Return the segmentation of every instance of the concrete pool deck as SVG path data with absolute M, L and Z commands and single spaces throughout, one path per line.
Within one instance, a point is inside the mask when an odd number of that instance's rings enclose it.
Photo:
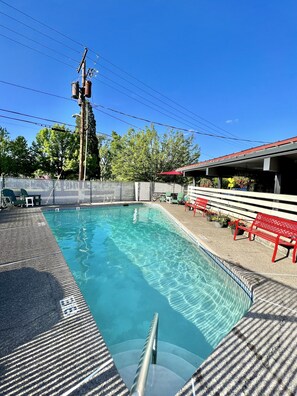
M 121 379 L 84 300 L 66 264 L 58 246 L 44 219 L 41 208 L 13 209 L 0 212 L 0 293 L 1 297 L 0 316 L 0 395 L 128 395 L 129 391 Z M 216 228 L 199 214 L 194 218 L 192 212 L 185 211 L 183 206 L 162 203 L 162 207 L 214 254 L 223 259 L 224 263 L 253 291 L 254 303 L 250 310 L 223 340 L 211 355 L 194 374 L 192 378 L 177 395 L 297 395 L 297 264 L 293 264 L 290 257 L 271 263 L 272 249 L 261 244 L 244 239 L 233 241 L 230 230 Z M 64 307 L 59 303 L 64 299 Z
M 0 315 L 0 395 L 105 395 L 127 395 L 128 391 L 117 371 L 112 359 L 83 298 L 67 266 L 60 250 L 39 208 L 11 208 L 0 213 L 0 294 L 1 298 Z M 63 309 L 59 302 L 64 299 Z M 77 307 L 79 312 L 74 313 Z
M 291 257 L 283 258 L 285 253 L 279 252 L 277 262 L 271 263 L 272 249 L 256 241 L 251 242 L 245 237 L 240 237 L 234 242 L 229 229 L 217 229 L 201 215 L 193 216 L 193 212 L 185 211 L 183 207 L 176 205 L 162 204 L 163 208 L 169 212 L 179 223 L 193 234 L 205 246 L 222 260 L 253 292 L 254 303 L 249 311 L 222 341 L 211 355 L 200 367 L 191 379 L 177 395 L 181 396 L 204 395 L 297 395 L 297 264 L 292 264 Z

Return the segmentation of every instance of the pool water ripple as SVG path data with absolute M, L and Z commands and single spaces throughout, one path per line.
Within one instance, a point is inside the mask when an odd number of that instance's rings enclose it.
M 204 358 L 208 356 L 215 347 L 250 307 L 251 301 L 243 291 L 216 263 L 194 244 L 180 228 L 160 210 L 146 206 L 129 206 L 54 212 L 46 212 L 45 216 L 54 233 L 72 272 L 108 345 L 116 344 L 130 339 L 145 338 L 154 312 L 160 312 L 160 339 L 182 347 Z

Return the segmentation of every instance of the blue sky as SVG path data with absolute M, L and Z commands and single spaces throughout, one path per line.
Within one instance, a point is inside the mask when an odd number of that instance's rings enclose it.
M 255 0 L 244 1 L 232 0 L 169 0 L 116 0 L 85 2 L 74 0 L 6 0 L 0 2 L 0 43 L 2 55 L 0 65 L 1 81 L 24 86 L 70 99 L 70 84 L 79 78 L 76 69 L 79 63 L 85 46 L 90 49 L 86 65 L 99 71 L 93 79 L 93 91 L 92 102 L 126 113 L 150 120 L 200 132 L 195 134 L 195 140 L 201 148 L 201 161 L 259 145 L 256 141 L 271 142 L 297 136 L 297 40 L 297 3 L 292 0 L 281 1 Z M 76 102 L 39 93 L 0 83 L 0 108 L 71 124 L 75 122 L 71 115 L 80 111 Z M 97 131 L 110 134 L 113 129 L 120 134 L 126 133 L 130 123 L 142 129 L 149 123 L 127 117 L 105 110 L 110 116 L 96 110 Z M 8 130 L 12 138 L 23 134 L 30 144 L 41 127 L 0 117 L 0 125 Z M 52 123 L 2 111 L 0 115 L 24 119 L 48 124 Z M 252 142 L 244 142 L 205 136 L 206 133 L 249 140 Z M 161 134 L 166 131 L 167 127 L 155 126 Z M 43 24 L 37 22 L 21 13 L 27 14 Z M 109 116 L 119 117 L 122 121 Z

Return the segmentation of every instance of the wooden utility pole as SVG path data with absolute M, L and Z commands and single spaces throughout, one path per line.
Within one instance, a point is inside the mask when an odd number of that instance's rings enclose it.
M 80 114 L 80 140 L 79 163 L 79 175 L 78 180 L 82 181 L 86 179 L 87 148 L 87 140 L 88 136 L 86 132 L 87 132 L 88 128 L 88 116 L 86 110 L 86 102 L 85 98 L 91 98 L 91 81 L 86 79 L 89 76 L 93 76 L 95 69 L 90 69 L 86 72 L 86 57 L 88 50 L 86 47 L 79 66 L 77 70 L 79 74 L 81 70 L 81 88 L 78 81 L 72 83 L 72 98 L 78 99 L 78 103 L 81 109 Z
M 85 108 L 85 94 L 86 72 L 86 57 L 88 50 L 86 47 L 80 64 L 77 70 L 79 74 L 80 70 L 82 78 L 81 86 L 79 92 L 79 104 L 81 108 L 80 133 L 80 140 L 79 163 L 79 175 L 78 180 L 80 181 L 84 180 L 85 174 L 84 169 L 85 163 L 84 165 L 85 136 L 86 113 Z

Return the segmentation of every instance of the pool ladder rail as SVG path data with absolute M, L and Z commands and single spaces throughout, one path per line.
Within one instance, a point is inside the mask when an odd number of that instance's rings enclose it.
M 157 355 L 158 333 L 158 326 L 159 318 L 158 313 L 155 313 L 153 318 L 149 332 L 145 343 L 143 348 L 136 372 L 133 384 L 130 391 L 130 396 L 144 396 L 150 364 L 150 359 L 152 364 L 157 364 Z

